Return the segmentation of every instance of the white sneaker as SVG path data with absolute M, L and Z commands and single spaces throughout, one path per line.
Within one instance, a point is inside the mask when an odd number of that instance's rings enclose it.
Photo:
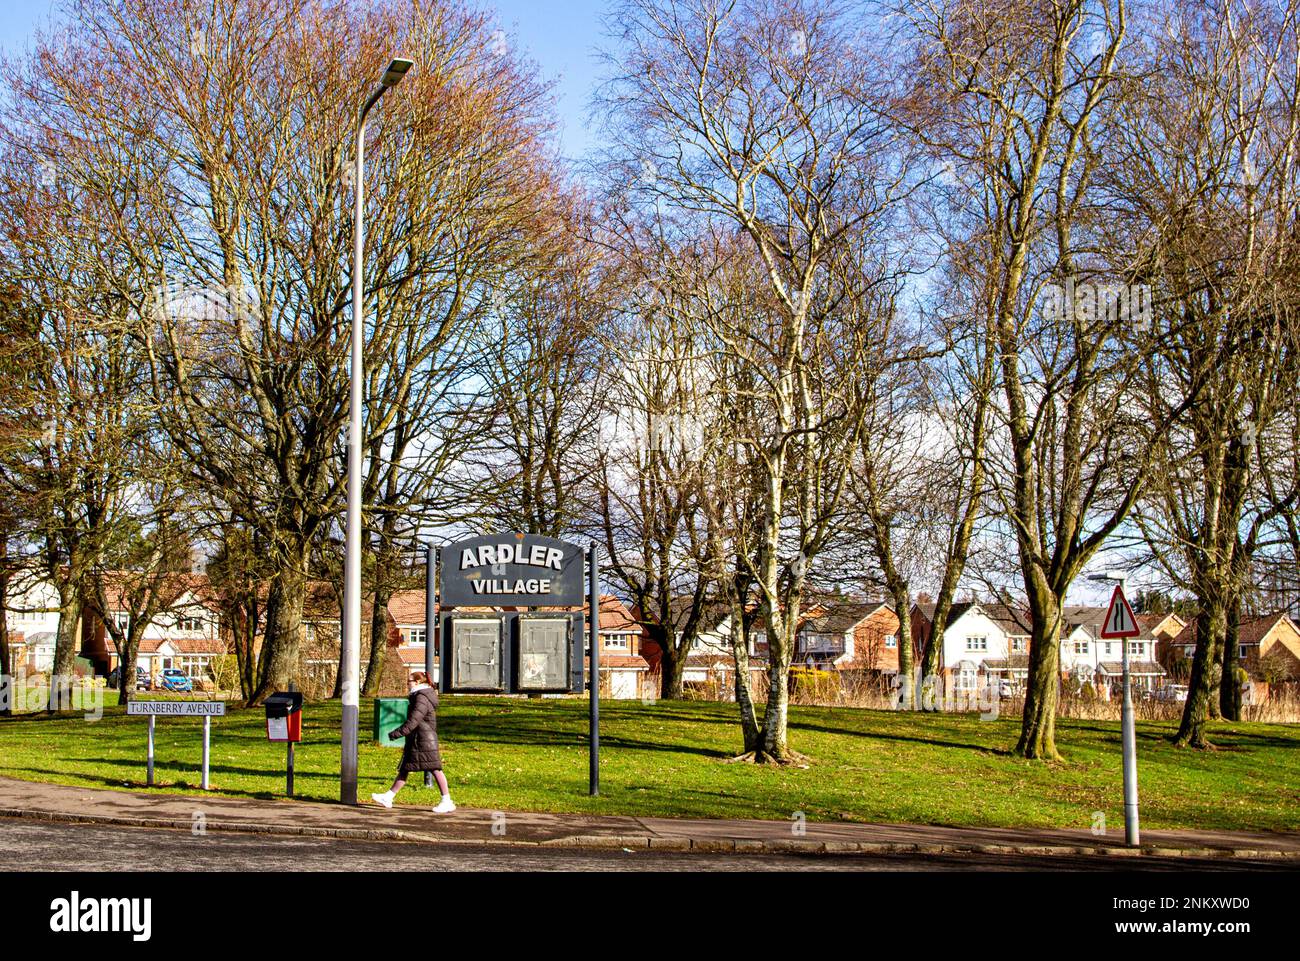
M 383 793 L 372 793 L 371 797 L 374 802 L 386 808 L 391 809 L 393 805 L 393 796 L 392 792 L 385 792 Z
M 454 812 L 457 808 L 450 796 L 444 796 L 439 803 L 432 809 L 434 813 L 449 813 Z

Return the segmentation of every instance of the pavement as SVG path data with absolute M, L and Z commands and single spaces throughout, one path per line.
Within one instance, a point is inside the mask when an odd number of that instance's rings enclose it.
M 113 791 L 0 778 L 0 816 L 50 822 L 184 829 L 268 835 L 455 845 L 487 845 L 721 853 L 794 854 L 979 854 L 1000 856 L 1097 856 L 1300 861 L 1300 833 L 1201 831 L 1143 831 L 1141 848 L 1125 847 L 1122 830 L 1096 836 L 1089 831 L 919 825 L 662 818 L 459 809 L 450 815 L 436 815 L 427 806 L 397 806 L 389 811 L 369 803 L 357 807 L 292 799 L 264 800 L 165 794 L 161 791 Z

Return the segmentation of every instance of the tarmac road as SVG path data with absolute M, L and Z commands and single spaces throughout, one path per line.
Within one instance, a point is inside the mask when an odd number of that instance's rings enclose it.
M 161 870 L 166 871 L 621 871 L 749 872 L 760 871 L 915 871 L 1028 870 L 1185 872 L 1190 871 L 1293 871 L 1295 862 L 1268 860 L 1066 856 L 871 854 L 835 855 L 700 853 L 670 851 L 552 848 L 400 843 L 212 832 L 199 836 L 183 830 L 59 823 L 0 817 L 0 872 Z

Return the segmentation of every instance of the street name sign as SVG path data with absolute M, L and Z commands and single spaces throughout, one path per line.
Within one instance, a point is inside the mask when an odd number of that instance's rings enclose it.
M 220 717 L 226 715 L 226 703 L 222 701 L 152 701 L 130 700 L 127 706 L 127 716 L 165 716 L 188 717 Z

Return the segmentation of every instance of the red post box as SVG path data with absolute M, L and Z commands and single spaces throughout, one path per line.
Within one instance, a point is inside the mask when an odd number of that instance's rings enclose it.
M 301 741 L 303 695 L 299 692 L 276 692 L 265 701 L 268 740 L 275 742 L 288 742 L 295 743 Z

